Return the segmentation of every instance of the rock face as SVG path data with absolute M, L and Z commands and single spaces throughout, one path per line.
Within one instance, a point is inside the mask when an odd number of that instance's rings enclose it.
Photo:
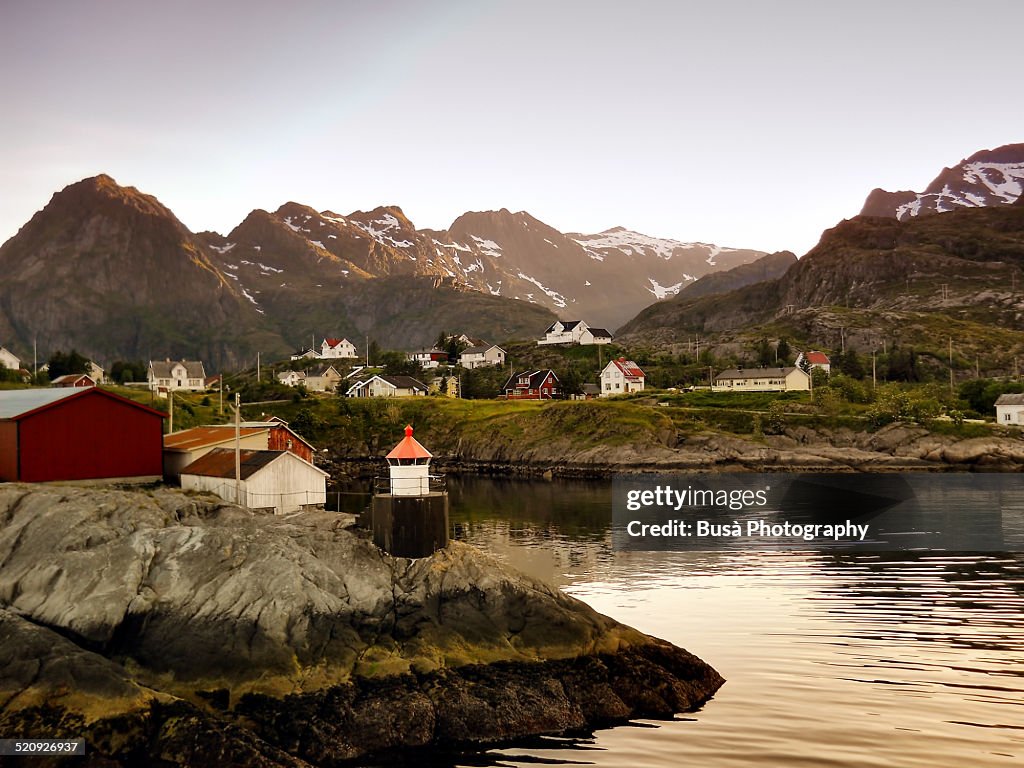
M 390 558 L 348 527 L 351 519 L 327 513 L 305 513 L 282 519 L 257 515 L 212 499 L 169 490 L 146 492 L 4 485 L 0 492 L 0 731 L 11 736 L 86 736 L 92 755 L 122 764 L 332 765 L 377 750 L 444 742 L 486 741 L 572 728 L 644 714 L 665 716 L 700 705 L 723 683 L 719 675 L 696 657 L 598 614 L 586 606 L 460 543 L 420 561 Z

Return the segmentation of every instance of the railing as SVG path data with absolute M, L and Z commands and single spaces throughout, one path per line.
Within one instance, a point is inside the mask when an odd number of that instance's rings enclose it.
M 429 492 L 446 492 L 446 476 L 442 474 L 432 474 L 427 476 Z M 391 493 L 392 487 L 392 480 L 390 476 L 379 475 L 375 477 L 373 485 L 374 493 L 383 494 Z M 409 483 L 418 482 L 419 478 L 399 478 L 398 483 Z

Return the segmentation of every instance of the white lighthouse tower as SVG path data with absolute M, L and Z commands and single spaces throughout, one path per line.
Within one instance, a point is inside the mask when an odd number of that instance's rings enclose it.
M 405 438 L 385 457 L 389 465 L 390 493 L 394 496 L 425 496 L 430 493 L 429 482 L 429 463 L 433 455 L 413 437 L 413 427 L 408 424 L 405 428 Z
M 399 557 L 418 558 L 427 556 L 448 545 L 448 496 L 443 484 L 443 478 L 430 475 L 431 453 L 413 437 L 413 427 L 409 424 L 405 429 L 405 436 L 386 457 L 390 474 L 386 484 L 382 483 L 372 500 L 369 522 L 375 544 L 389 553 Z

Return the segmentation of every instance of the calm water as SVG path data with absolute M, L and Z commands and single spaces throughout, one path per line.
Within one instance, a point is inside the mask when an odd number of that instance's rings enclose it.
M 574 738 L 540 738 L 501 749 L 438 757 L 441 763 L 470 766 L 522 766 L 548 763 L 610 766 L 1017 766 L 1024 765 L 1024 555 L 923 556 L 894 553 L 835 556 L 809 553 L 613 553 L 610 542 L 610 484 L 449 479 L 456 537 L 480 547 L 623 622 L 687 648 L 714 665 L 728 682 L 703 709 L 668 722 L 639 722 Z

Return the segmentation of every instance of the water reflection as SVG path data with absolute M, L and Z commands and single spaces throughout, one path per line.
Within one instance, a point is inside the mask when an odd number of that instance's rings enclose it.
M 500 481 L 474 478 L 450 479 L 454 536 L 477 546 L 593 605 L 597 610 L 683 646 L 711 662 L 729 681 L 702 711 L 667 721 L 565 736 L 534 739 L 480 752 L 432 753 L 429 765 L 494 766 L 569 764 L 665 768 L 684 764 L 707 766 L 1009 766 L 1024 763 L 1024 558 L 1021 554 L 956 554 L 773 552 L 614 552 L 611 548 L 611 487 L 609 483 Z

